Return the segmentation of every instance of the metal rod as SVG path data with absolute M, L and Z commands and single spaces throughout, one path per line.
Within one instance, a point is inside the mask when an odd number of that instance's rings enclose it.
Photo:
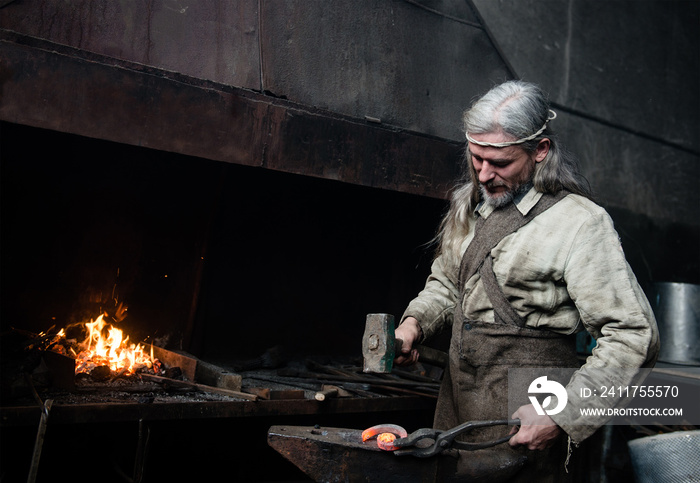
M 47 399 L 44 403 L 42 408 L 41 417 L 37 433 L 28 479 L 28 483 L 34 483 L 37 477 L 39 464 L 44 442 L 46 429 L 48 421 L 50 410 L 53 403 L 53 399 Z
M 150 427 L 143 419 L 139 419 L 138 434 L 138 440 L 134 468 L 133 483 L 141 483 L 143 480 L 147 456 L 149 448 L 150 432 Z

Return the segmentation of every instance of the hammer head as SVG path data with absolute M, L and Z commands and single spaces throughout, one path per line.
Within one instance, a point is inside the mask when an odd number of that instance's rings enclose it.
M 362 344 L 363 362 L 363 372 L 382 373 L 390 373 L 392 369 L 395 355 L 395 325 L 394 316 L 390 314 L 368 314 L 366 318 L 366 324 Z

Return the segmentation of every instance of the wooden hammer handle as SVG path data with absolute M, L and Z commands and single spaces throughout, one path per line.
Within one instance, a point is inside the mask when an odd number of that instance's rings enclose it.
M 419 352 L 419 361 L 421 361 L 441 367 L 446 367 L 448 363 L 448 354 L 444 352 L 427 346 L 419 345 L 415 345 L 414 348 Z M 395 357 L 402 355 L 403 339 L 395 338 Z

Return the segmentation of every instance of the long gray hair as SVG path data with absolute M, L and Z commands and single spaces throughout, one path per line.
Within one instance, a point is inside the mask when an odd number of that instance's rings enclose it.
M 533 153 L 542 139 L 546 138 L 550 139 L 550 149 L 544 160 L 536 165 L 532 182 L 537 191 L 554 194 L 564 189 L 591 199 L 590 185 L 579 172 L 574 158 L 561 147 L 555 134 L 548 124 L 552 119 L 548 99 L 544 93 L 537 85 L 523 81 L 513 80 L 496 86 L 475 102 L 463 115 L 464 130 L 467 134 L 503 133 L 515 140 L 521 140 L 532 136 L 546 125 L 546 129 L 534 138 L 518 144 L 529 154 Z M 477 176 L 471 161 L 471 155 L 467 145 L 463 165 L 464 175 L 452 191 L 449 211 L 443 219 L 437 237 L 440 252 L 452 250 L 457 254 L 461 244 L 470 231 L 469 221 L 481 199 Z

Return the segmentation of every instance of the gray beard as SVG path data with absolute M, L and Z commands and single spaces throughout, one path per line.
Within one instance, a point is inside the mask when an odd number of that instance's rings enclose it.
M 480 182 L 479 186 L 480 192 L 485 203 L 497 209 L 505 206 L 512 202 L 515 199 L 520 197 L 529 191 L 533 185 L 531 181 L 517 186 L 513 189 L 508 191 L 497 197 L 492 197 Z

